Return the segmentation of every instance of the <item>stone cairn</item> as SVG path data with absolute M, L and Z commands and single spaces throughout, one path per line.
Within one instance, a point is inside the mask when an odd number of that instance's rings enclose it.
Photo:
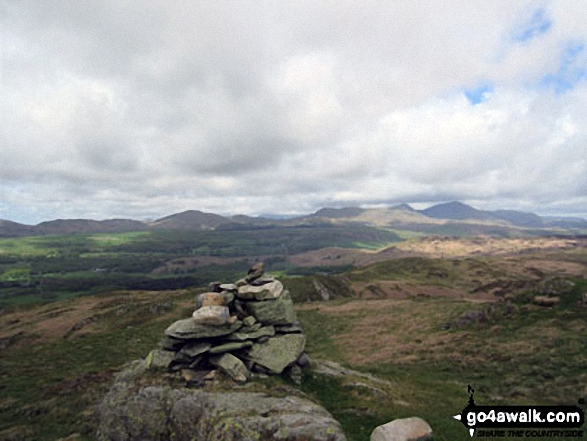
M 271 276 L 264 274 L 263 263 L 252 266 L 245 278 L 229 284 L 215 283 L 210 284 L 210 292 L 198 295 L 196 302 L 196 309 L 190 318 L 177 321 L 167 328 L 160 348 L 151 352 L 147 358 L 147 365 L 152 369 L 162 368 L 171 371 L 180 371 L 188 383 L 204 384 L 214 378 L 217 368 L 237 382 L 246 382 L 252 374 L 277 375 L 284 374 L 297 383 L 301 382 L 301 368 L 309 364 L 309 358 L 304 351 L 306 338 L 296 317 L 289 291 L 285 290 L 282 283 Z

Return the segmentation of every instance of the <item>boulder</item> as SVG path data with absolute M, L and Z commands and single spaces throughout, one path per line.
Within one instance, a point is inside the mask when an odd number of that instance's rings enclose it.
M 420 418 L 416 417 L 410 417 L 412 418 L 398 419 L 377 427 L 371 434 L 370 441 L 424 441 L 432 439 L 433 433 L 427 422 Z
M 96 440 L 101 441 L 158 441 L 162 440 L 177 441 L 197 440 L 202 441 L 222 440 L 227 441 L 247 440 L 268 441 L 344 441 L 345 437 L 339 423 L 322 407 L 306 399 L 291 396 L 283 398 L 274 397 L 264 393 L 236 392 L 208 392 L 198 389 L 173 389 L 168 386 L 145 386 L 142 375 L 146 369 L 145 362 L 134 363 L 124 372 L 119 375 L 108 393 L 96 409 L 95 417 L 97 428 Z M 226 353 L 223 358 L 230 359 Z
M 227 335 L 237 331 L 242 325 L 242 321 L 237 321 L 233 323 L 229 323 L 224 325 L 209 325 L 196 323 L 193 318 L 180 320 L 175 322 L 166 329 L 165 334 L 176 339 L 198 339 L 216 337 Z
M 247 358 L 251 361 L 267 369 L 273 374 L 280 374 L 289 365 L 297 361 L 304 351 L 306 338 L 304 334 L 286 334 L 279 336 L 273 337 L 263 344 L 255 343 L 248 353 Z
M 262 285 L 256 286 L 250 285 L 246 285 L 239 287 L 236 296 L 241 299 L 248 300 L 256 300 L 260 301 L 264 300 L 275 299 L 281 295 L 283 291 L 283 284 L 277 280 L 274 280 L 270 282 Z
M 296 320 L 296 316 L 292 301 L 288 291 L 286 289 L 282 295 L 275 299 L 256 302 L 248 302 L 246 306 L 249 313 L 259 321 L 265 324 L 278 325 L 288 325 L 293 324 Z

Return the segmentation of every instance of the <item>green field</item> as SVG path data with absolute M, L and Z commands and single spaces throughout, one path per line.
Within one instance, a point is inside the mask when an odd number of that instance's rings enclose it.
M 401 240 L 394 232 L 362 226 L 318 226 L 256 228 L 236 230 L 198 231 L 167 231 L 91 234 L 80 234 L 0 239 L 0 306 L 18 305 L 37 301 L 42 302 L 57 300 L 75 295 L 84 295 L 116 289 L 149 289 L 153 290 L 176 289 L 205 284 L 213 280 L 232 277 L 248 268 L 250 260 L 262 255 L 270 269 L 295 273 L 296 268 L 283 262 L 283 256 L 333 246 L 349 248 L 378 248 Z M 224 263 L 201 264 L 196 268 L 178 269 L 173 272 L 153 271 L 169 262 L 184 258 L 226 258 Z

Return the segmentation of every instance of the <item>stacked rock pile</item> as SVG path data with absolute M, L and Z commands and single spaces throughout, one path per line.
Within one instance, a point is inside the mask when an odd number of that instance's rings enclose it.
M 253 373 L 277 375 L 286 374 L 297 382 L 301 377 L 301 368 L 310 362 L 304 351 L 306 338 L 296 318 L 291 297 L 280 281 L 264 273 L 262 264 L 257 264 L 250 269 L 246 278 L 228 284 L 214 283 L 210 285 L 210 292 L 198 295 L 196 302 L 196 309 L 190 318 L 177 321 L 167 328 L 161 347 L 151 352 L 146 360 L 150 368 L 164 368 L 174 371 L 180 371 L 188 381 L 204 381 L 214 374 L 216 367 L 238 382 L 245 382 Z

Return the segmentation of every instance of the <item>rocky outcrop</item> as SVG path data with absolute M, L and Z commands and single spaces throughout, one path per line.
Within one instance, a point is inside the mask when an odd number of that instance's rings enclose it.
M 293 396 L 281 398 L 264 393 L 244 392 L 211 392 L 200 389 L 174 388 L 164 384 L 148 384 L 148 370 L 146 361 L 140 360 L 132 363 L 118 375 L 113 386 L 96 410 L 97 436 L 98 441 L 210 441 L 214 440 L 239 441 L 253 440 L 258 441 L 272 440 L 293 441 L 344 441 L 345 437 L 338 422 L 323 408 L 304 398 Z M 220 358 L 230 356 L 226 354 Z
M 115 383 L 97 409 L 97 439 L 103 441 L 191 441 L 224 440 L 341 441 L 345 439 L 339 423 L 322 407 L 300 396 L 300 392 L 292 390 L 292 395 L 283 397 L 283 393 L 257 383 L 242 384 L 252 379 L 282 374 L 299 385 L 303 370 L 309 363 L 309 357 L 304 353 L 306 338 L 296 318 L 292 300 L 280 281 L 263 274 L 263 265 L 252 267 L 245 278 L 230 284 L 212 283 L 209 292 L 197 296 L 195 310 L 191 317 L 179 320 L 168 327 L 160 347 L 150 352 L 146 359 L 133 362 L 117 376 Z M 252 386 L 258 392 L 244 391 L 246 386 Z

